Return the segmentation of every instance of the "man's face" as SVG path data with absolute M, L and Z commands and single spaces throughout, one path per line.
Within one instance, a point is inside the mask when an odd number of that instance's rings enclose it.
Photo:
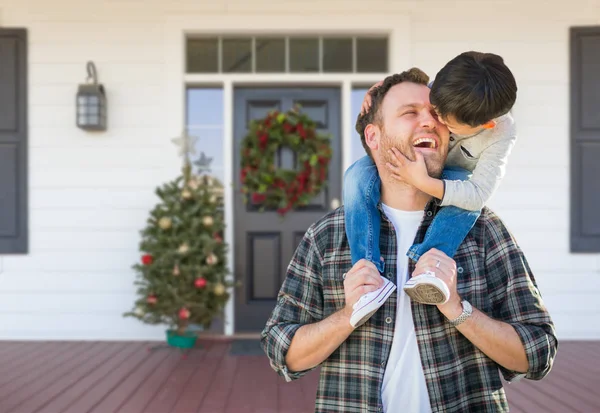
M 447 154 L 448 147 L 449 131 L 443 124 L 439 122 L 429 100 L 429 90 L 427 86 L 408 82 L 404 82 L 392 87 L 386 95 L 379 110 L 383 123 L 378 151 L 383 162 L 390 162 L 391 156 L 387 153 L 390 148 L 395 147 L 410 160 L 415 161 L 415 151 L 419 151 L 423 155 L 429 175 L 436 178 L 441 176 Z

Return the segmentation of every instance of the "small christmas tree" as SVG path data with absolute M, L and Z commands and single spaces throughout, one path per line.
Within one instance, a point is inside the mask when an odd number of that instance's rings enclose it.
M 230 296 L 228 290 L 233 284 L 225 278 L 227 274 L 226 259 L 227 245 L 223 242 L 224 220 L 222 193 L 223 185 L 207 173 L 210 161 L 203 152 L 197 164 L 199 173 L 193 175 L 190 154 L 194 152 L 194 139 L 184 133 L 182 137 L 173 140 L 180 146 L 180 154 L 184 156 L 182 175 L 155 189 L 160 201 L 151 211 L 146 226 L 141 232 L 141 261 L 133 266 L 137 274 L 138 298 L 132 311 L 123 314 L 128 317 L 134 317 L 148 324 L 166 324 L 179 335 L 185 335 L 187 327 L 191 324 L 201 325 L 207 330 L 216 316 L 221 313 Z

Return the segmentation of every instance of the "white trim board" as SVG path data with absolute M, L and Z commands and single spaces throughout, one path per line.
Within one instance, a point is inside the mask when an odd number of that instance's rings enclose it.
M 230 272 L 234 265 L 233 239 L 235 232 L 233 206 L 233 120 L 233 95 L 235 86 L 252 84 L 257 86 L 273 84 L 284 85 L 334 85 L 340 87 L 342 96 L 341 109 L 342 153 L 342 166 L 344 171 L 351 163 L 350 141 L 352 137 L 350 98 L 353 85 L 370 85 L 382 79 L 380 74 L 292 74 L 288 73 L 274 74 L 225 74 L 189 75 L 185 73 L 185 38 L 191 34 L 220 34 L 237 33 L 250 35 L 279 33 L 286 34 L 312 33 L 317 34 L 386 34 L 389 39 L 389 67 L 391 73 L 406 70 L 412 61 L 410 16 L 406 14 L 388 14 L 366 18 L 360 14 L 346 15 L 320 13 L 293 19 L 288 15 L 194 15 L 168 16 L 164 28 L 165 72 L 164 82 L 166 117 L 166 136 L 176 136 L 185 125 L 185 90 L 188 85 L 222 85 L 224 93 L 224 165 L 230 165 L 225 171 L 225 216 L 226 222 L 225 241 L 229 245 L 228 260 Z M 235 295 L 233 290 L 232 295 L 225 308 L 224 333 L 229 336 L 235 333 L 234 316 Z M 258 31 L 256 27 L 269 27 Z

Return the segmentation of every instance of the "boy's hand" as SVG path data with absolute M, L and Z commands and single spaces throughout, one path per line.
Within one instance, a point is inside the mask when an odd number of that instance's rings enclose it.
M 368 112 L 371 106 L 371 91 L 375 88 L 380 86 L 383 84 L 383 80 L 382 80 L 373 85 L 367 92 L 365 95 L 361 108 L 361 110 L 360 115 L 364 114 Z
M 386 163 L 387 168 L 392 172 L 392 178 L 405 182 L 421 190 L 429 178 L 430 178 L 427 169 L 422 153 L 415 151 L 416 160 L 412 161 L 407 158 L 396 148 L 391 148 L 388 152 L 391 157 L 391 163 Z

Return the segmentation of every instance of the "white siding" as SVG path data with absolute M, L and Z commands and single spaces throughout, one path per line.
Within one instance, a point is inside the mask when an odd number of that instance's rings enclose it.
M 410 27 L 397 27 L 407 35 L 408 50 L 393 50 L 394 71 L 405 69 L 404 62 L 424 68 L 431 76 L 449 59 L 467 49 L 496 52 L 504 56 L 520 83 L 518 101 L 514 111 L 521 137 L 509 164 L 507 177 L 491 205 L 509 226 L 525 250 L 562 338 L 600 338 L 599 308 L 600 286 L 600 254 L 569 254 L 569 68 L 568 27 L 575 25 L 600 24 L 600 0 L 573 0 L 569 2 L 517 1 L 406 1 L 306 0 L 302 1 L 232 0 L 197 1 L 121 0 L 78 1 L 4 0 L 0 6 L 0 24 L 6 27 L 26 27 L 29 32 L 30 201 L 30 255 L 0 257 L 0 339 L 132 339 L 163 338 L 163 331 L 121 317 L 135 299 L 131 266 L 138 258 L 138 234 L 154 201 L 153 187 L 178 173 L 179 161 L 170 140 L 173 123 L 169 84 L 172 51 L 184 45 L 170 40 L 184 38 L 170 33 L 169 17 L 179 15 L 200 20 L 209 17 L 215 27 L 233 17 L 257 28 L 269 28 L 269 17 L 287 16 L 291 22 L 306 19 L 314 27 L 312 15 L 337 17 L 352 30 L 357 15 L 376 20 L 380 14 L 400 13 L 409 17 Z M 107 87 L 109 103 L 109 132 L 96 135 L 82 132 L 74 126 L 74 96 L 77 85 L 85 80 L 85 63 L 89 58 L 96 63 L 100 80 Z M 203 24 L 184 28 L 201 32 Z M 331 30 L 325 23 L 321 30 Z

